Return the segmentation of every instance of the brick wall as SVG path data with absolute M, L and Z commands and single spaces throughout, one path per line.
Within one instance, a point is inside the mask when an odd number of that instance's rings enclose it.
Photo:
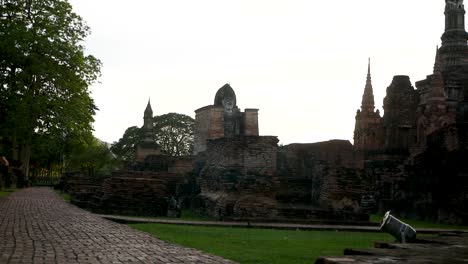
M 329 220 L 363 220 L 367 218 L 361 214 L 360 202 L 364 191 L 364 182 L 359 169 L 355 168 L 353 147 L 349 141 L 341 140 L 332 140 L 330 141 L 306 144 L 293 144 L 282 147 L 279 154 L 278 164 L 281 186 L 277 199 L 282 208 L 281 213 L 291 217 L 311 219 L 325 217 Z
M 243 135 L 250 136 L 258 136 L 259 134 L 258 113 L 258 109 L 245 109 L 245 111 L 243 115 L 243 126 L 242 131 L 243 129 Z
M 213 139 L 225 136 L 224 135 L 224 111 L 222 107 L 211 106 L 206 106 L 195 111 L 196 114 L 195 119 L 194 144 L 194 156 L 198 153 L 206 150 L 206 143 L 208 139 Z
M 151 155 L 159 155 L 160 153 L 160 148 L 156 143 L 148 142 L 140 142 L 136 147 L 135 160 L 138 162 L 142 162 L 146 159 L 145 158 Z
M 380 212 L 391 211 L 402 216 L 457 224 L 468 223 L 468 166 L 467 162 L 468 152 L 468 127 L 465 123 L 448 126 L 430 135 L 427 140 L 427 148 L 421 153 L 408 159 L 404 156 L 375 157 L 365 162 L 365 174 L 371 184 L 369 190 L 374 196 L 379 205 Z
M 99 213 L 110 214 L 135 215 L 165 216 L 167 211 L 167 203 L 169 198 L 176 195 L 177 184 L 183 182 L 184 176 L 165 172 L 135 171 L 119 171 L 114 173 L 111 177 L 105 179 L 90 202 L 92 210 Z
M 275 195 L 279 187 L 279 181 L 276 174 L 277 160 L 277 145 L 278 139 L 274 137 L 244 136 L 237 136 L 230 138 L 221 138 L 208 141 L 208 147 L 201 160 L 202 166 L 198 179 L 201 191 L 199 198 L 202 200 L 204 213 L 217 217 L 276 217 L 276 204 Z

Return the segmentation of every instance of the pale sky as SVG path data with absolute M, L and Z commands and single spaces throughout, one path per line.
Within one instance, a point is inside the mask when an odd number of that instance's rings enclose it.
M 194 110 L 213 103 L 216 91 L 226 83 L 230 83 L 237 95 L 237 103 L 240 108 L 259 108 L 259 126 L 261 135 L 276 135 L 282 144 L 314 142 L 336 139 L 352 140 L 356 110 L 360 107 L 367 71 L 367 59 L 371 56 L 371 70 L 376 106 L 382 112 L 384 94 L 394 75 L 409 75 L 413 84 L 431 74 L 434 61 L 436 45 L 440 45 L 440 38 L 444 28 L 444 0 L 333 0 L 131 0 L 70 0 L 76 12 L 85 19 L 92 32 L 84 44 L 88 52 L 103 61 L 102 77 L 92 88 L 92 95 L 99 109 L 94 122 L 95 136 L 109 143 L 117 141 L 128 127 L 143 124 L 143 113 L 150 96 L 154 115 L 176 112 L 195 117 Z

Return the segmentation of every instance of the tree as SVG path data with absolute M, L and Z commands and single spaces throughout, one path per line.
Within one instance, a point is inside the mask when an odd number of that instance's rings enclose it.
M 121 160 L 127 162 L 133 162 L 135 158 L 135 154 L 136 146 L 141 139 L 141 134 L 140 129 L 136 125 L 131 127 L 127 128 L 122 137 L 118 142 L 114 142 L 111 147 L 111 151 Z
M 92 177 L 97 177 L 109 175 L 110 173 L 118 168 L 120 163 L 111 151 L 107 145 L 107 143 L 101 141 L 93 136 L 91 136 L 83 146 L 74 148 L 67 160 L 67 170 L 79 170 L 85 172 Z
M 80 171 L 90 176 L 103 176 L 108 175 L 119 167 L 120 163 L 115 156 L 110 150 L 107 144 L 94 137 L 91 133 L 86 133 L 80 142 L 70 142 L 64 146 L 61 139 L 54 140 L 53 138 L 45 137 L 41 135 L 35 135 L 33 148 L 32 149 L 30 178 L 45 176 L 60 176 L 66 171 Z
M 193 147 L 194 119 L 186 115 L 175 113 L 169 113 L 163 115 L 154 117 L 154 140 L 161 148 L 162 153 L 172 156 L 176 156 L 191 155 Z M 133 162 L 135 157 L 135 151 L 137 144 L 142 140 L 141 129 L 135 126 L 132 126 L 127 129 L 121 139 L 112 145 L 111 150 L 114 154 L 118 156 L 122 161 Z
M 193 149 L 194 137 L 194 119 L 186 115 L 175 113 L 170 113 L 154 117 L 154 126 L 156 141 L 160 146 L 163 153 L 172 156 L 178 156 L 191 155 Z
M 100 73 L 100 61 L 90 55 L 85 55 L 84 48 L 81 44 L 84 39 L 89 33 L 89 29 L 78 15 L 72 12 L 72 8 L 67 0 L 0 0 L 0 136 L 11 144 L 12 148 L 11 158 L 22 161 L 26 175 L 28 174 L 31 151 L 34 144 L 35 135 L 40 135 L 42 139 L 47 138 L 57 140 L 61 140 L 63 145 L 75 141 L 81 141 L 92 129 L 93 115 L 97 109 L 89 93 L 88 87 L 96 80 Z

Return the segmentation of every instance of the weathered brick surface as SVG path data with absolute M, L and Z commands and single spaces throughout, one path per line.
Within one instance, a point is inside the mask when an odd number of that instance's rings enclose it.
M 99 188 L 94 195 L 90 202 L 92 210 L 96 212 L 110 214 L 137 215 L 166 215 L 168 199 L 176 193 L 176 185 L 183 180 L 183 176 L 166 172 L 130 171 L 117 171 L 110 177 L 104 180 Z
M 135 160 L 139 162 L 144 162 L 145 158 L 151 155 L 160 155 L 161 151 L 159 146 L 156 143 L 152 142 L 139 142 L 136 147 Z
M 165 155 L 148 155 L 143 162 L 139 162 L 130 167 L 131 170 L 138 171 L 166 172 L 183 175 L 192 171 L 193 169 L 193 157 L 189 156 L 174 157 Z
M 391 151 L 399 151 L 408 152 L 409 147 L 414 144 L 415 132 L 416 109 L 419 101 L 418 94 L 412 85 L 409 76 L 399 75 L 393 77 L 392 83 L 388 86 L 383 107 L 385 113 L 383 117 L 384 141 L 384 149 Z
M 193 154 L 195 155 L 206 150 L 207 146 L 208 140 L 226 137 L 230 137 L 242 135 L 247 136 L 259 136 L 258 119 L 258 109 L 245 109 L 245 112 L 242 112 L 237 105 L 237 101 L 235 93 L 230 84 L 226 84 L 218 90 L 215 96 L 214 105 L 205 106 L 195 111 L 194 149 Z
M 194 138 L 194 154 L 201 152 L 206 150 L 206 143 L 208 139 L 212 139 L 219 138 L 224 136 L 224 111 L 222 107 L 218 107 L 210 105 L 196 110 Z
M 76 205 L 85 208 L 89 207 L 88 203 L 96 193 L 100 187 L 99 183 L 95 182 L 89 177 L 87 177 L 80 173 L 68 173 L 63 175 L 61 180 L 63 186 L 63 190 L 71 194 L 71 202 Z
M 275 195 L 279 187 L 279 181 L 276 174 L 277 154 L 277 145 L 278 139 L 274 137 L 244 136 L 238 136 L 230 138 L 222 138 L 209 141 L 207 150 L 198 162 L 203 164 L 198 180 L 201 190 L 200 198 L 204 204 L 203 208 L 207 214 L 218 217 L 224 216 L 229 217 L 273 217 L 277 215 Z
M 258 109 L 245 109 L 245 111 L 243 114 L 243 126 L 241 130 L 243 131 L 244 135 L 249 136 L 257 136 L 259 135 L 258 114 Z
M 354 168 L 354 151 L 350 142 L 343 140 L 331 140 L 331 141 L 308 144 L 293 144 L 285 146 L 279 151 L 278 165 L 281 187 L 276 199 L 281 203 L 280 215 L 290 218 L 341 220 L 366 220 L 366 216 L 361 214 L 360 200 L 364 192 L 364 182 L 359 170 Z
M 403 156 L 399 157 L 389 157 L 366 161 L 365 170 L 369 181 L 373 182 L 370 191 L 376 199 L 381 212 L 389 210 L 404 216 L 458 224 L 468 223 L 468 166 L 467 162 L 468 152 L 468 124 L 457 124 L 448 126 L 430 135 L 427 140 L 427 147 L 425 151 L 409 159 Z
M 151 155 L 146 158 L 144 163 L 138 163 L 131 168 L 136 170 L 121 170 L 113 172 L 111 176 L 97 182 L 92 179 L 81 174 L 69 175 L 64 176 L 64 180 L 65 190 L 69 191 L 72 197 L 72 203 L 81 207 L 90 209 L 95 212 L 108 214 L 141 215 L 151 216 L 166 215 L 168 199 L 172 196 L 177 196 L 177 186 L 183 182 L 187 173 L 193 170 L 193 162 L 191 157 L 172 157 L 157 155 Z
M 29 188 L 14 193 L 6 199 L 0 200 L 0 263 L 157 263 L 233 263 L 233 262 L 192 249 L 186 248 L 162 241 L 147 234 L 134 230 L 127 226 L 114 223 L 103 219 L 62 201 L 52 190 L 45 188 Z
M 356 146 L 358 150 L 359 168 L 364 169 L 366 177 L 371 184 L 365 189 L 370 195 L 365 198 L 369 201 L 374 197 L 381 212 L 390 210 L 405 216 L 455 223 L 468 223 L 468 193 L 467 143 L 468 99 L 468 54 L 467 35 L 464 23 L 465 9 L 461 1 L 445 1 L 445 31 L 442 36 L 442 46 L 437 49 L 432 73 L 423 80 L 414 83 L 418 90 L 414 89 L 408 76 L 402 75 L 395 76 L 387 89 L 383 107 L 385 112 L 381 126 L 382 130 L 379 140 L 385 144 L 379 149 L 375 149 L 370 142 L 362 146 Z M 356 128 L 360 126 L 360 119 L 356 118 Z
M 203 164 L 198 180 L 201 190 L 200 196 L 202 208 L 206 214 L 218 217 L 224 217 L 236 219 L 243 218 L 279 220 L 293 219 L 314 220 L 318 219 L 337 220 L 366 220 L 367 216 L 361 214 L 360 201 L 363 194 L 364 183 L 358 170 L 354 170 L 354 154 L 352 146 L 349 141 L 336 140 L 311 144 L 294 144 L 283 147 L 278 153 L 276 137 L 253 137 L 245 137 L 223 138 L 209 141 L 207 150 L 198 162 Z
M 112 177 L 105 180 L 99 190 L 95 195 L 91 202 L 92 210 L 100 213 L 111 214 L 138 215 L 165 215 L 167 208 L 167 202 L 169 195 L 167 188 L 167 182 L 163 180 L 139 178 Z

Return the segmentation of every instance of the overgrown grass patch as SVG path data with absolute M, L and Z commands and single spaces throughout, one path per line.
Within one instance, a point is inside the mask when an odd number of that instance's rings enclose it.
M 0 189 L 0 199 L 5 198 L 18 189 L 15 188 L 2 188 L 4 189 Z
M 186 226 L 157 224 L 131 224 L 133 228 L 150 233 L 158 238 L 184 246 L 198 249 L 216 255 L 242 263 L 313 263 L 320 256 L 333 256 L 342 255 L 344 248 L 372 248 L 375 241 L 395 241 L 390 235 L 383 233 L 349 232 L 333 231 L 298 231 L 265 229 L 243 228 Z
M 67 202 L 70 202 L 71 198 L 71 195 L 69 193 L 57 190 L 55 190 L 56 193 L 61 197 L 62 197 L 63 200 Z
M 188 210 L 182 210 L 181 217 L 179 218 L 180 220 L 193 221 L 216 221 L 217 219 L 212 217 L 206 216 L 201 215 L 195 212 Z

